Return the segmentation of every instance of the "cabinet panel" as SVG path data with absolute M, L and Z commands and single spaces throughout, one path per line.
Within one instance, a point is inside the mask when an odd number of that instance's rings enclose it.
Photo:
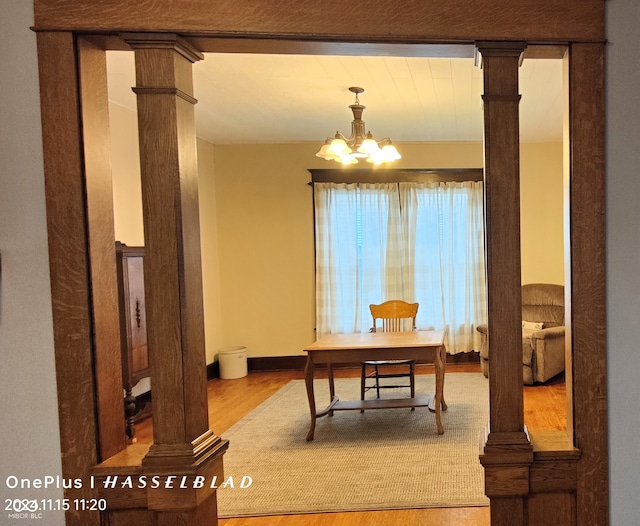
M 149 360 L 147 342 L 143 260 L 144 254 L 144 247 L 130 247 L 116 241 L 116 249 L 121 342 L 123 385 L 125 392 L 125 405 L 126 427 L 127 436 L 131 442 L 135 441 L 135 434 L 134 423 L 137 418 L 148 415 L 148 408 L 142 411 L 138 406 L 136 398 L 132 393 L 133 387 L 142 379 L 150 376 Z
M 144 285 L 143 255 L 130 254 L 123 258 L 123 264 L 126 265 L 127 285 L 124 290 L 127 295 L 127 316 L 125 320 L 128 340 L 127 344 L 130 355 L 127 359 L 127 365 L 130 369 L 129 374 L 134 385 L 142 378 L 149 375 L 148 366 L 149 368 L 147 345 Z

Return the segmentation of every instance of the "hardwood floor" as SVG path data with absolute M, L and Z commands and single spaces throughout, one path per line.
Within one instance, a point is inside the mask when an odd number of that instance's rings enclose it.
M 474 526 L 490 526 L 490 512 L 488 507 L 479 507 L 477 508 L 448 508 L 380 511 L 297 515 L 220 519 L 218 521 L 219 526 L 372 526 Z
M 490 526 L 490 514 L 488 506 L 467 508 L 448 508 L 316 514 L 220 519 L 217 524 L 225 526 L 363 526 L 373 524 L 380 526 L 393 526 L 400 524 L 407 526 Z M 303 371 L 278 371 L 274 372 L 252 372 L 246 377 L 233 380 L 212 379 L 208 382 L 209 416 L 210 425 L 216 434 L 221 435 L 235 423 L 293 379 L 304 379 Z M 524 387 L 525 425 L 531 430 L 561 430 L 566 428 L 565 382 L 562 376 L 542 385 Z M 136 425 L 136 437 L 140 444 L 152 442 L 152 423 L 150 418 Z M 447 375 L 459 372 L 479 372 L 479 364 L 453 364 L 447 366 Z M 336 369 L 335 377 L 358 377 L 359 369 Z M 433 374 L 433 366 L 421 365 L 417 367 L 417 374 Z M 318 371 L 317 377 L 322 377 L 324 372 Z
M 566 430 L 567 426 L 567 412 L 565 382 L 564 373 L 556 377 L 551 379 L 543 385 L 524 386 L 524 421 L 529 430 L 545 431 L 550 430 Z

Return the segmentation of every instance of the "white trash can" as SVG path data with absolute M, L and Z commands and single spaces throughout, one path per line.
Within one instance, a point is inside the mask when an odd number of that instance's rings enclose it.
M 247 362 L 247 349 L 243 346 L 232 346 L 219 349 L 219 359 L 220 379 L 235 379 L 244 377 L 248 375 Z

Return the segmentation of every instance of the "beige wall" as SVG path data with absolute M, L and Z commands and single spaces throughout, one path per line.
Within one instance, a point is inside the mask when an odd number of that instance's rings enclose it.
M 203 289 L 203 302 L 205 325 L 205 340 L 207 359 L 207 363 L 212 363 L 216 352 L 221 346 L 221 331 L 220 280 L 218 249 L 218 229 L 216 217 L 216 192 L 214 166 L 214 149 L 211 143 L 198 139 L 197 143 L 198 165 L 200 228 Z
M 109 104 L 111 150 L 112 156 L 112 180 L 114 191 L 114 226 L 116 240 L 131 246 L 144 246 L 143 214 L 142 210 L 138 137 L 136 113 L 117 104 Z
M 536 282 L 564 284 L 563 221 L 562 143 L 528 143 L 521 146 L 521 223 L 522 283 L 532 283 Z
M 337 165 L 315 157 L 318 145 L 308 143 L 261 145 L 215 145 L 199 140 L 200 205 L 207 363 L 214 361 L 219 348 L 235 345 L 247 346 L 249 357 L 297 355 L 314 337 L 315 318 L 313 212 L 309 168 L 329 168 Z M 562 149 L 560 144 L 523 144 L 521 149 L 522 263 L 522 281 L 563 283 L 562 214 Z M 135 129 L 135 112 L 111 105 L 114 169 L 114 200 L 117 239 L 129 244 L 143 244 L 137 142 L 130 128 Z M 482 143 L 405 143 L 398 146 L 404 157 L 394 168 L 465 168 L 482 166 Z

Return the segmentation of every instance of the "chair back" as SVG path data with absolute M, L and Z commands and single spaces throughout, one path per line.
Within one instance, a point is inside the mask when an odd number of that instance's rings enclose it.
M 370 309 L 373 320 L 372 332 L 377 332 L 379 329 L 382 332 L 398 332 L 415 330 L 416 326 L 416 319 L 419 303 L 410 303 L 400 300 L 390 300 L 378 305 L 371 304 Z M 377 328 L 377 320 L 382 320 L 382 326 Z

